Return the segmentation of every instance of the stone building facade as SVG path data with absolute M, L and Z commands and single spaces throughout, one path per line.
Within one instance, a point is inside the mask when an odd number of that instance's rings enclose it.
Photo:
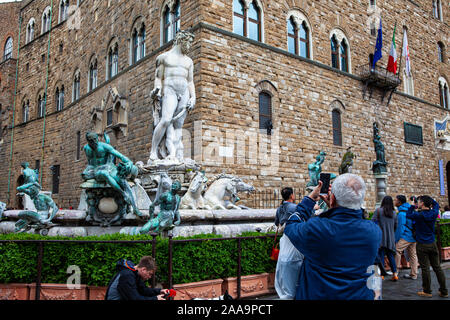
M 82 148 L 87 130 L 108 131 L 114 146 L 134 161 L 147 161 L 151 144 L 152 120 L 150 92 L 153 87 L 156 57 L 171 47 L 172 29 L 192 30 L 196 37 L 190 55 L 194 62 L 194 77 L 198 101 L 185 122 L 185 154 L 202 164 L 208 176 L 226 171 L 240 176 L 260 190 L 290 186 L 303 191 L 309 179 L 307 167 L 323 149 L 327 154 L 322 171 L 337 173 L 343 154 L 350 145 L 356 157 L 352 171 L 362 176 L 367 183 L 366 208 L 375 206 L 375 179 L 371 169 L 375 159 L 372 124 L 378 122 L 388 162 L 387 194 L 431 194 L 443 204 L 448 204 L 447 176 L 450 154 L 443 138 L 437 136 L 437 129 L 448 118 L 449 110 L 442 101 L 448 84 L 449 59 L 445 49 L 449 42 L 449 7 L 443 3 L 438 18 L 431 0 L 373 1 L 241 0 L 70 1 L 33 0 L 22 3 L 20 14 L 22 20 L 17 92 L 14 117 L 4 144 L 10 150 L 10 140 L 13 133 L 12 155 L 4 155 L 13 169 L 11 175 L 2 168 L 1 200 L 17 207 L 14 191 L 19 182 L 21 162 L 26 160 L 39 169 L 44 189 L 54 191 L 54 198 L 60 207 L 77 207 L 80 195 L 81 173 L 87 164 Z M 369 86 L 366 91 L 360 73 L 361 67 L 369 64 L 369 54 L 373 55 L 380 16 L 383 24 L 383 57 L 376 65 L 386 67 L 394 26 L 397 25 L 396 42 L 402 83 L 388 100 L 391 93 Z M 404 76 L 405 59 L 400 59 L 404 26 L 407 30 L 412 73 L 408 80 Z M 405 139 L 405 123 L 414 125 L 416 135 L 422 133 L 422 144 Z M 266 129 L 265 122 L 271 119 L 272 131 Z M 29 117 L 23 117 L 29 100 Z M 339 45 L 333 49 L 331 45 L 333 39 Z M 34 23 L 34 34 L 27 28 Z

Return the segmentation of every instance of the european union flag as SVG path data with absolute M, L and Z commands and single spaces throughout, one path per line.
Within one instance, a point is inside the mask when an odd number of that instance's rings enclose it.
M 377 61 L 381 59 L 382 55 L 382 22 L 380 18 L 380 25 L 378 31 L 374 55 L 373 59 L 373 63 L 372 68 L 375 68 L 375 65 Z

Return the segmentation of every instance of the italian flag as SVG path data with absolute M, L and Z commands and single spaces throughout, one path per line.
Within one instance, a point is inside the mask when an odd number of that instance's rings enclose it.
M 392 73 L 395 74 L 397 73 L 397 57 L 395 39 L 395 35 L 396 27 L 394 27 L 394 32 L 391 46 L 388 63 L 387 70 Z

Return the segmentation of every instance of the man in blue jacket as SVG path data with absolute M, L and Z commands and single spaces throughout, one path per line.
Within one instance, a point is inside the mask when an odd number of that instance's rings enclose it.
M 156 264 L 153 257 L 148 256 L 144 256 L 136 266 L 130 261 L 123 259 L 118 261 L 116 267 L 118 272 L 116 274 L 110 282 L 105 296 L 105 300 L 164 300 L 163 295 L 168 293 L 168 289 L 150 288 L 145 285 L 145 281 L 149 279 L 154 275 L 156 268 Z
M 369 268 L 374 264 L 381 241 L 381 229 L 371 221 L 363 219 L 363 213 L 361 209 L 365 194 L 365 184 L 362 178 L 356 175 L 347 173 L 337 177 L 333 184 L 328 196 L 320 196 L 321 183 L 297 206 L 297 214 L 292 215 L 286 223 L 285 233 L 297 249 L 304 254 L 304 261 L 301 267 L 296 296 L 297 300 L 373 300 L 375 296 L 374 292 L 368 288 Z M 321 197 L 331 209 L 316 217 L 311 217 L 314 206 Z
M 410 274 L 405 274 L 404 278 L 416 280 L 417 279 L 418 263 L 416 251 L 416 241 L 413 236 L 413 220 L 406 218 L 406 214 L 408 210 L 411 206 L 404 195 L 397 195 L 394 203 L 398 210 L 397 220 L 398 220 L 397 228 L 395 232 L 396 251 L 396 255 L 395 260 L 397 266 L 401 266 L 401 256 L 405 249 L 408 255 L 411 268 Z M 396 276 L 399 274 L 395 274 Z
M 435 273 L 440 286 L 439 291 L 439 295 L 444 298 L 448 297 L 448 292 L 446 285 L 445 275 L 441 268 L 439 258 L 439 253 L 435 239 L 435 225 L 439 212 L 439 205 L 435 200 L 426 195 L 418 197 L 418 211 L 414 211 L 415 207 L 409 207 L 406 217 L 414 221 L 415 222 L 417 249 L 418 261 L 421 267 L 422 277 L 422 285 L 423 291 L 417 293 L 419 296 L 432 297 L 430 269 L 430 264 Z

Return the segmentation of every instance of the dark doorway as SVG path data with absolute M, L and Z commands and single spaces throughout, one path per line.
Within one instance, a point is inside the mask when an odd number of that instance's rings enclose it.
M 448 203 L 450 206 L 450 160 L 448 163 L 447 161 L 446 168 L 446 175 L 447 185 L 448 199 Z

